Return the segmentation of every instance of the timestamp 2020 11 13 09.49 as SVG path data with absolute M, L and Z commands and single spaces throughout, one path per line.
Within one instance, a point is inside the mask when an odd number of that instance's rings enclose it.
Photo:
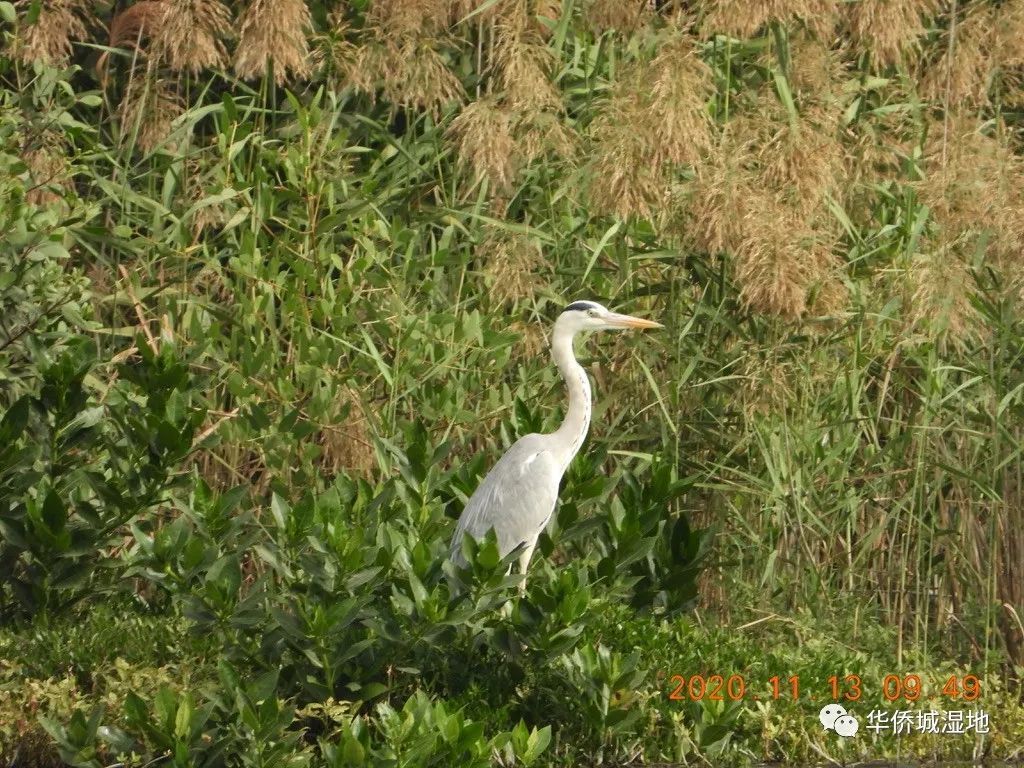
M 682 675 L 660 672 L 659 678 L 667 681 L 666 691 L 669 700 L 686 701 L 792 700 L 857 702 L 866 694 L 865 681 L 857 674 L 834 674 L 823 680 L 817 679 L 807 685 L 803 685 L 799 675 L 775 675 L 764 679 L 750 680 L 743 674 Z M 950 675 L 929 685 L 922 675 L 912 674 L 886 674 L 877 682 L 884 700 L 913 702 L 923 698 L 943 697 L 952 700 L 974 702 L 981 696 L 982 687 L 981 680 L 973 674 Z

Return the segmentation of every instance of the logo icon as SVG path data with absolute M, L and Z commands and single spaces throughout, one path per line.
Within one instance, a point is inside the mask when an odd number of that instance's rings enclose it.
M 853 715 L 847 712 L 845 708 L 838 704 L 828 704 L 819 711 L 819 719 L 825 730 L 833 730 L 839 735 L 846 738 L 853 737 L 859 729 L 859 723 Z

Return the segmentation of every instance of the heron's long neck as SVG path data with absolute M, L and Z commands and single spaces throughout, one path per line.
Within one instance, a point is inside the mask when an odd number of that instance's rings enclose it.
M 573 334 L 565 329 L 555 326 L 552 339 L 552 351 L 554 360 L 567 386 L 569 397 L 569 405 L 563 423 L 553 435 L 564 453 L 562 459 L 565 466 L 569 464 L 580 448 L 588 430 L 591 413 L 591 390 L 589 380 L 583 367 L 576 361 L 573 351 Z

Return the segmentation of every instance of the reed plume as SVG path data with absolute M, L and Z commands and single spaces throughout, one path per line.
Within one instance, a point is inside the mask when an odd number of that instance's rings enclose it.
M 939 227 L 942 247 L 970 254 L 982 246 L 993 265 L 1015 280 L 1020 278 L 1024 268 L 1024 159 L 1012 149 L 1008 127 L 998 122 L 990 128 L 972 115 L 957 114 L 945 121 L 932 123 L 921 164 L 926 177 L 915 185 L 922 202 L 928 205 Z
M 695 168 L 695 179 L 678 185 L 673 190 L 661 221 L 663 232 L 681 237 L 686 246 L 714 256 L 737 249 L 745 237 L 744 223 L 748 220 L 755 197 L 755 175 L 741 163 L 743 148 L 731 126 L 726 126 L 719 147 L 702 163 Z
M 828 35 L 838 22 L 840 0 L 701 0 L 698 5 L 698 12 L 701 18 L 701 29 L 706 36 L 718 33 L 741 39 L 751 38 L 772 22 L 785 22 L 794 19 L 803 21 L 807 27 L 822 36 Z
M 919 82 L 922 95 L 934 103 L 955 109 L 965 106 L 979 107 L 988 104 L 993 87 L 1011 85 L 1009 92 L 1012 98 L 1015 85 L 1019 87 L 1019 73 L 1013 70 L 1024 65 L 1024 3 L 1020 0 L 994 5 L 978 0 L 957 5 L 955 25 L 952 19 L 940 30 L 935 43 L 917 62 L 915 75 Z
M 536 240 L 524 234 L 495 228 L 491 228 L 478 250 L 484 262 L 483 273 L 489 286 L 489 295 L 501 305 L 511 304 L 534 295 L 541 286 L 540 274 L 548 269 L 548 265 Z
M 496 41 L 494 59 L 497 72 L 496 85 L 512 108 L 526 112 L 533 112 L 549 110 L 562 112 L 563 106 L 560 93 L 551 82 L 550 73 L 554 65 L 554 54 L 550 49 L 518 24 L 499 23 L 496 28 Z
M 117 110 L 122 139 L 128 141 L 134 136 L 135 145 L 144 152 L 150 152 L 162 146 L 169 150 L 174 150 L 173 144 L 167 143 L 173 121 L 184 112 L 184 103 L 172 83 L 156 74 L 154 66 L 149 65 L 144 75 L 132 77 Z
M 386 0 L 373 4 L 368 14 L 363 43 L 356 49 L 347 77 L 356 88 L 374 97 L 379 95 L 394 106 L 421 109 L 438 116 L 448 104 L 465 100 L 461 82 L 450 70 L 440 49 L 450 42 L 446 30 L 453 14 L 451 0 L 430 0 L 422 4 L 409 0 Z
M 314 69 L 306 34 L 312 30 L 312 18 L 304 0 L 253 0 L 242 14 L 239 26 L 239 41 L 234 60 L 235 71 L 242 79 L 253 79 L 261 76 L 266 72 L 268 64 L 272 63 L 275 82 L 281 86 L 290 78 L 306 79 Z
M 834 250 L 839 234 L 826 202 L 830 196 L 838 196 L 843 186 L 844 152 L 836 134 L 838 121 L 830 108 L 812 103 L 800 113 L 790 114 L 767 86 L 724 126 L 718 145 L 695 168 L 694 180 L 677 185 L 665 215 L 665 232 L 680 235 L 689 246 L 713 255 L 729 253 L 742 303 L 754 311 L 794 319 L 809 313 L 832 313 L 847 301 L 841 277 L 843 267 Z
M 819 311 L 831 311 L 843 293 L 835 277 L 839 267 L 834 251 L 834 239 L 828 232 L 815 228 L 800 212 L 777 195 L 762 191 L 749 202 L 740 227 L 741 238 L 733 253 L 736 279 L 740 289 L 740 299 L 745 306 L 760 312 L 794 320 L 804 314 L 813 293 L 820 293 Z
M 109 31 L 109 47 L 134 47 L 142 40 L 150 38 L 154 31 L 158 30 L 166 9 L 165 0 L 143 0 L 128 7 L 113 16 Z
M 940 10 L 938 0 L 860 0 L 846 5 L 845 21 L 853 41 L 858 47 L 868 52 L 873 62 L 879 66 L 891 66 L 900 62 L 904 54 L 919 47 L 919 40 L 927 31 L 924 19 L 936 15 Z
M 482 98 L 468 105 L 452 123 L 448 131 L 448 138 L 454 143 L 459 164 L 469 170 L 476 182 L 487 181 L 492 194 L 505 195 L 510 191 L 517 168 L 515 142 L 512 135 L 512 124 L 514 117 L 510 110 L 501 106 L 492 98 Z
M 83 0 L 43 0 L 40 5 L 39 12 L 35 22 L 21 27 L 11 42 L 12 54 L 25 63 L 37 62 L 57 66 L 66 66 L 71 58 L 73 42 L 86 39 L 87 35 L 86 21 L 91 11 L 89 4 Z M 26 12 L 32 4 L 31 0 L 18 0 L 15 5 Z
M 452 21 L 453 6 L 458 5 L 452 0 L 373 0 L 367 12 L 367 22 L 368 26 L 384 30 L 391 36 L 416 35 L 433 35 L 446 29 Z
M 905 274 L 909 291 L 908 322 L 918 333 L 950 343 L 961 343 L 980 332 L 980 318 L 970 300 L 975 285 L 959 248 L 925 240 L 922 251 L 915 255 Z
M 776 190 L 808 218 L 822 209 L 827 196 L 837 197 L 843 184 L 844 164 L 844 149 L 837 137 L 838 127 L 837 115 L 824 108 L 811 107 L 799 113 L 794 120 L 785 116 L 777 100 L 772 98 L 752 117 L 738 120 L 737 130 L 746 130 L 749 134 L 749 146 L 756 145 L 756 152 L 748 160 L 758 171 L 758 185 Z
M 219 0 L 163 0 L 163 12 L 157 26 L 154 41 L 163 58 L 173 71 L 190 73 L 194 76 L 205 68 L 220 68 L 226 65 L 228 58 L 223 39 L 230 35 L 232 18 L 229 8 Z
M 353 86 L 374 97 L 380 96 L 395 107 L 421 109 L 437 116 L 452 102 L 462 102 L 465 97 L 461 82 L 450 70 L 438 50 L 436 41 L 430 38 L 408 35 L 395 39 L 377 30 L 370 33 L 356 52 L 348 77 Z
M 318 432 L 313 438 L 322 451 L 316 462 L 324 474 L 332 477 L 340 472 L 354 473 L 360 477 L 371 478 L 376 468 L 376 457 L 374 452 L 367 407 L 363 403 L 361 394 L 353 387 L 344 387 L 335 397 L 330 417 L 324 420 Z M 344 377 L 339 370 L 337 378 L 341 381 Z
M 707 104 L 713 92 L 710 70 L 697 54 L 692 39 L 682 30 L 670 32 L 653 59 L 648 64 L 637 64 L 625 73 L 590 128 L 594 143 L 594 159 L 590 187 L 590 199 L 597 211 L 625 217 L 635 215 L 650 218 L 653 208 L 668 194 L 670 166 L 698 164 L 712 146 L 711 124 Z
M 652 18 L 651 3 L 646 0 L 591 0 L 584 6 L 584 17 L 589 27 L 597 34 L 609 31 L 628 33 L 632 32 Z
M 40 206 L 52 206 L 60 202 L 72 187 L 71 164 L 62 137 L 55 132 L 47 131 L 37 145 L 26 153 L 24 159 L 28 172 L 29 182 L 25 195 L 27 202 Z

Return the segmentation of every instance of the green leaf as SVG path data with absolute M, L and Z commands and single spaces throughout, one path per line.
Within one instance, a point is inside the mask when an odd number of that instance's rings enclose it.
M 271 507 L 271 512 L 278 530 L 282 533 L 288 532 L 288 522 L 291 512 L 290 505 L 280 496 L 275 492 L 272 494 Z
M 538 731 L 535 727 L 527 740 L 526 751 L 521 757 L 526 766 L 532 765 L 547 748 L 551 741 L 551 726 L 548 725 Z
M 190 734 L 190 727 L 192 715 L 192 704 L 188 695 L 184 695 L 178 707 L 175 720 L 175 726 L 174 733 L 176 738 L 180 741 L 186 741 Z
M 54 489 L 50 489 L 45 498 L 42 508 L 42 520 L 49 532 L 56 536 L 63 532 L 67 523 L 67 512 L 64 504 Z
M 344 733 L 342 737 L 343 741 L 341 753 L 345 765 L 356 766 L 364 765 L 366 756 L 364 748 L 355 737 L 348 733 Z
M 0 448 L 20 438 L 27 424 L 31 398 L 27 395 L 18 399 L 8 410 L 0 421 Z

